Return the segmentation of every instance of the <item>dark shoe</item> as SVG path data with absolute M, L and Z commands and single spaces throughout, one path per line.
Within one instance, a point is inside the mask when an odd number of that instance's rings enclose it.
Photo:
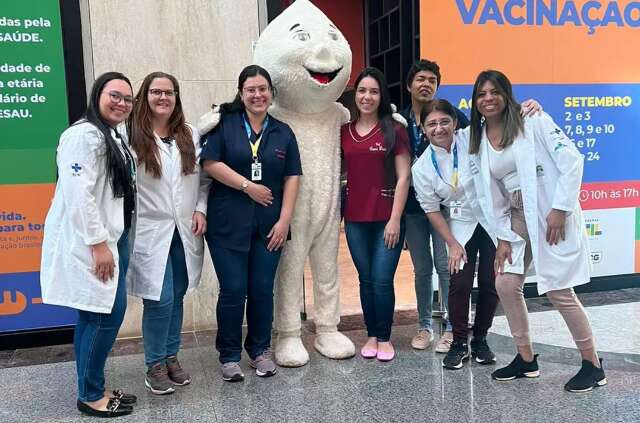
M 490 349 L 486 341 L 486 337 L 476 337 L 470 342 L 471 354 L 475 359 L 478 363 L 485 365 L 488 364 L 493 364 L 497 361 L 495 355 Z
M 507 366 L 497 370 L 492 373 L 492 378 L 499 381 L 506 381 L 524 377 L 531 378 L 537 378 L 540 374 L 537 361 L 538 354 L 535 354 L 533 361 L 529 362 L 524 361 L 520 354 L 518 353 L 511 363 Z
M 134 395 L 125 393 L 123 390 L 119 389 L 117 390 L 112 391 L 112 398 L 118 399 L 122 405 L 132 405 L 136 403 L 138 398 Z
M 98 410 L 94 409 L 85 403 L 77 399 L 77 406 L 78 410 L 84 414 L 95 417 L 105 418 L 109 418 L 122 416 L 127 415 L 132 413 L 133 409 L 131 406 L 123 405 L 119 400 L 111 397 L 107 405 L 107 410 Z
M 586 392 L 590 391 L 595 387 L 603 386 L 607 384 L 607 380 L 602 367 L 602 359 L 600 359 L 600 368 L 596 367 L 593 363 L 587 360 L 582 360 L 582 366 L 578 373 L 565 384 L 565 390 L 572 392 Z
M 466 343 L 460 342 L 454 340 L 447 354 L 444 359 L 442 364 L 444 368 L 454 370 L 463 368 L 463 361 L 468 360 L 469 354 L 468 347 Z
M 169 378 L 166 364 L 162 363 L 157 363 L 147 370 L 145 381 L 145 386 L 153 393 L 159 395 L 172 394 L 175 390 L 173 384 Z
M 249 362 L 250 366 L 255 369 L 257 376 L 262 377 L 269 377 L 275 375 L 276 371 L 276 366 L 272 359 L 270 350 L 267 350 Z
M 241 381 L 244 379 L 244 375 L 238 363 L 236 362 L 226 362 L 221 365 L 221 369 L 222 377 L 224 381 L 233 382 Z
M 176 356 L 172 356 L 167 358 L 166 363 L 168 371 L 168 376 L 171 381 L 174 385 L 181 386 L 188 385 L 191 381 L 190 375 L 183 370 Z

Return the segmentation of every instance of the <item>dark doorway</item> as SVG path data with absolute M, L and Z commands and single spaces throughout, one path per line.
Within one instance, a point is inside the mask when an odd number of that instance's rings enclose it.
M 420 56 L 419 0 L 366 0 L 365 5 L 365 26 L 367 34 L 367 62 L 385 73 L 392 101 L 398 106 L 404 108 L 410 104 L 410 94 L 406 91 L 404 79 L 410 67 Z

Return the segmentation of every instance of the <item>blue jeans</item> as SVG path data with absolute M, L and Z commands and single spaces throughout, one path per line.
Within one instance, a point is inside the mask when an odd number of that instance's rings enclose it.
M 448 268 L 448 257 L 445 243 L 443 239 L 431 225 L 425 214 L 406 214 L 406 240 L 414 268 L 416 297 L 420 328 L 432 331 L 433 295 L 433 287 L 432 278 L 434 261 L 441 291 L 439 295 L 446 310 L 450 279 Z M 451 324 L 446 321 L 446 331 L 452 331 Z M 433 243 L 433 258 L 431 251 L 431 239 Z
M 346 221 L 345 226 L 345 231 L 348 247 L 359 276 L 361 305 L 369 337 L 376 337 L 379 342 L 386 342 L 390 340 L 395 305 L 394 284 L 394 278 L 404 241 L 404 220 L 401 224 L 400 240 L 394 248 L 389 249 L 384 244 L 384 229 L 387 222 L 356 222 Z
M 177 227 L 173 235 L 166 264 L 160 299 L 158 301 L 143 299 L 143 311 L 142 328 L 146 366 L 150 367 L 157 363 L 166 363 L 166 358 L 177 355 L 180 347 L 183 318 L 183 299 L 188 287 L 188 275 L 183 245 Z
M 103 398 L 105 381 L 104 376 L 104 369 L 108 355 L 111 350 L 124 317 L 127 304 L 125 277 L 129 261 L 129 251 L 128 240 L 129 230 L 125 230 L 117 244 L 119 259 L 119 275 L 117 289 L 113 306 L 110 314 L 98 313 L 78 310 L 78 318 L 74 334 L 74 345 L 76 360 L 78 387 L 78 400 L 85 402 L 92 402 Z
M 246 252 L 221 247 L 214 241 L 208 240 L 209 247 L 214 267 L 219 281 L 220 289 L 216 312 L 218 327 L 216 339 L 216 348 L 220 354 L 219 359 L 221 363 L 240 361 L 242 348 L 242 327 L 246 303 L 247 335 L 243 345 L 250 358 L 254 359 L 270 348 L 273 313 L 273 295 L 274 279 L 282 249 L 274 251 L 267 251 L 267 242 L 263 239 L 255 228 L 252 237 L 250 250 Z

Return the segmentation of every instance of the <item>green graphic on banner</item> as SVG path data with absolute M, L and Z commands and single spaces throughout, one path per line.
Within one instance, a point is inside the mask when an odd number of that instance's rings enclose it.
M 0 6 L 0 135 L 0 185 L 55 182 L 55 151 L 60 134 L 68 125 L 64 56 L 62 42 L 59 0 L 3 0 Z

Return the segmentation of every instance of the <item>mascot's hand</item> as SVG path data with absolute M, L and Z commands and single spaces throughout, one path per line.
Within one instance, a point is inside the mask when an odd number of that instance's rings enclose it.
M 395 104 L 391 104 L 391 108 L 393 112 L 392 117 L 393 119 L 404 126 L 405 128 L 408 127 L 408 123 L 404 117 L 401 114 L 397 113 L 397 108 Z
M 208 112 L 199 118 L 197 126 L 198 133 L 202 135 L 206 134 L 216 127 L 219 123 L 221 118 L 220 107 L 216 105 Z

